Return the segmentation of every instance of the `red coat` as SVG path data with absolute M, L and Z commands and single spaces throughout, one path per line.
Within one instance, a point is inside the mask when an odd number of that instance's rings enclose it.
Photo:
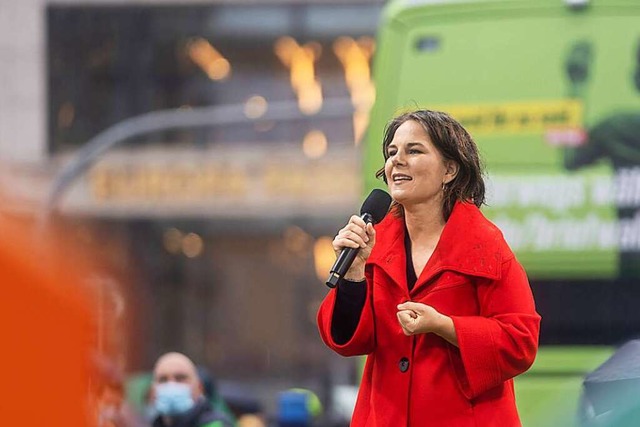
M 333 341 L 331 334 L 332 313 L 337 291 L 331 290 L 321 305 L 318 315 L 318 324 L 322 338 L 329 347 L 343 356 L 368 355 L 351 426 L 417 427 L 421 426 L 454 427 L 519 426 L 512 378 L 528 369 L 533 362 L 537 351 L 540 316 L 536 313 L 532 295 L 525 272 L 504 240 L 500 231 L 472 204 L 457 203 L 446 225 L 436 248 L 410 293 L 407 286 L 403 220 L 390 214 L 376 227 L 376 243 L 366 264 L 367 298 L 359 323 L 352 338 L 342 346 Z M 396 316 L 396 305 L 409 300 L 429 305 L 452 318 L 459 342 L 459 349 L 433 333 L 409 337 L 404 335 Z

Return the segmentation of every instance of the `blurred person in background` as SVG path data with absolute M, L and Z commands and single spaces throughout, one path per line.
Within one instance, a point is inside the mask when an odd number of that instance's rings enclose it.
M 317 395 L 310 390 L 298 388 L 293 388 L 280 393 L 278 397 L 277 427 L 309 427 L 317 425 L 318 420 L 323 411 L 321 402 Z
M 348 247 L 361 249 L 348 272 L 324 299 L 318 314 L 318 324 L 322 338 L 329 347 L 343 356 L 368 355 L 352 419 L 352 426 L 418 427 L 424 425 L 470 427 L 521 425 L 515 402 L 513 378 L 530 368 L 537 352 L 540 317 L 537 312 L 526 274 L 496 226 L 486 219 L 479 209 L 485 198 L 485 188 L 478 151 L 474 140 L 461 125 L 445 113 L 427 110 L 419 110 L 399 115 L 386 126 L 382 147 L 385 163 L 376 175 L 387 183 L 394 202 L 388 214 L 375 228 L 354 215 L 332 242 L 336 254 Z
M 205 397 L 212 405 L 215 410 L 221 412 L 226 415 L 232 420 L 242 414 L 244 412 L 235 412 L 220 394 L 214 377 L 210 371 L 204 366 L 198 365 L 196 368 L 198 376 L 203 386 L 203 390 Z
M 150 397 L 155 415 L 152 422 L 152 427 L 233 427 L 234 423 L 229 416 L 213 408 L 204 393 L 204 386 L 198 375 L 197 369 L 193 362 L 185 355 L 175 352 L 163 354 L 154 365 L 152 386 L 150 392 Z

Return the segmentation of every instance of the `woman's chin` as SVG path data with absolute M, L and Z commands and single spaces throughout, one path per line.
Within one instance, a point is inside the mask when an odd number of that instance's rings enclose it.
M 393 190 L 390 192 L 390 196 L 391 194 L 393 200 L 398 203 L 401 204 L 405 203 L 410 200 L 410 198 L 406 191 L 399 190 Z
M 430 204 L 436 202 L 441 204 L 443 199 L 436 194 L 430 197 L 426 197 L 421 195 L 416 195 L 415 193 L 407 191 L 391 190 L 390 194 L 395 202 L 401 205 L 405 208 L 427 204 Z

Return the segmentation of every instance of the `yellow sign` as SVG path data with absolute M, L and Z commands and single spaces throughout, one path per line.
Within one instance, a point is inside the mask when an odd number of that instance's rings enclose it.
M 500 103 L 477 105 L 460 105 L 442 106 L 436 109 L 447 112 L 457 120 L 473 135 L 502 133 L 507 134 L 541 133 L 553 128 L 576 128 L 582 126 L 583 120 L 583 107 L 582 102 L 575 100 L 554 100 L 550 101 Z
M 111 200 L 133 200 L 146 199 L 151 200 L 174 199 L 190 200 L 215 195 L 221 195 L 242 197 L 247 193 L 248 183 L 248 178 L 243 170 L 225 169 L 210 166 L 200 167 L 152 166 L 136 165 L 117 167 L 98 167 L 90 175 L 90 187 L 95 199 L 102 201 Z
M 359 195 L 359 170 L 350 162 L 290 162 L 285 165 L 275 161 L 266 161 L 261 164 L 231 164 L 225 161 L 184 164 L 149 164 L 142 161 L 129 164 L 117 164 L 113 162 L 105 162 L 92 170 L 87 181 L 90 198 L 100 203 L 119 202 L 165 202 L 185 204 L 224 199 L 236 203 L 254 203 L 255 199 L 264 200 L 277 200 L 290 199 L 316 201 L 320 198 L 352 197 Z

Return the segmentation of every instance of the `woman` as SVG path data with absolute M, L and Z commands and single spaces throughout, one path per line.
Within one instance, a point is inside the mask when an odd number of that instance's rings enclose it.
M 389 214 L 375 227 L 354 215 L 332 241 L 336 253 L 347 247 L 360 248 L 358 255 L 342 281 L 325 297 L 318 314 L 319 329 L 325 344 L 343 356 L 368 355 L 351 426 L 447 426 L 520 426 L 515 402 L 512 378 L 528 369 L 536 356 L 540 317 L 537 313 L 526 275 L 498 229 L 482 215 L 479 208 L 484 202 L 485 190 L 477 148 L 472 138 L 460 124 L 444 113 L 424 110 L 402 114 L 387 125 L 383 142 L 384 168 L 377 173 L 387 184 L 394 202 Z

